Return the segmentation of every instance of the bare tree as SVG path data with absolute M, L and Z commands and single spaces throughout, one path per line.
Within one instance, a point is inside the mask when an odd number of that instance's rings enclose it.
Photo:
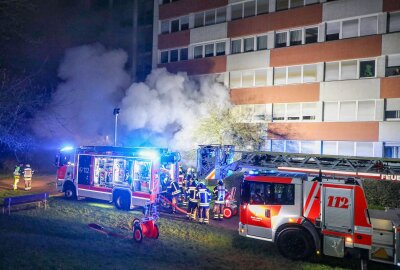
M 38 109 L 40 109 L 45 103 L 49 96 L 49 91 L 46 89 L 35 84 L 33 78 L 29 76 L 11 76 L 7 70 L 1 68 L 0 73 L 0 151 L 4 151 L 13 152 L 17 160 L 19 160 L 19 154 L 33 146 L 34 137 L 31 132 L 30 124 L 30 120 Z

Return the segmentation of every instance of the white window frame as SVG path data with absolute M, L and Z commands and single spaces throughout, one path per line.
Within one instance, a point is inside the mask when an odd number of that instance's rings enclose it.
M 360 24 L 361 19 L 371 17 L 376 17 L 377 25 L 376 23 L 376 28 L 377 32 L 373 34 L 369 34 L 371 35 L 375 35 L 379 33 L 379 17 L 380 13 L 374 13 L 366 15 L 362 16 L 350 17 L 344 19 L 328 21 L 329 22 L 325 22 L 325 26 L 328 23 L 332 23 L 339 22 L 339 40 L 342 39 L 346 39 L 348 38 L 343 38 L 343 22 L 353 20 L 357 20 L 358 26 L 357 35 L 352 37 L 347 37 L 349 38 L 362 37 L 360 34 L 361 30 L 361 22 Z M 367 35 L 362 35 L 365 36 L 369 36 Z M 325 36 L 326 38 L 326 34 L 325 32 Z
M 364 79 L 377 78 L 377 68 L 378 59 L 377 57 L 373 57 L 373 58 L 353 59 L 349 59 L 338 61 L 325 62 L 324 67 L 324 81 L 329 82 L 334 81 L 353 80 Z M 357 61 L 356 74 L 356 78 L 352 79 L 342 79 L 342 63 L 349 61 Z M 374 77 L 360 77 L 360 62 L 364 62 L 365 61 L 375 61 Z M 327 81 L 325 80 L 326 76 L 326 63 L 339 63 L 339 75 L 338 80 L 331 80 Z
M 240 74 L 240 83 L 238 87 L 231 87 L 230 83 L 229 82 L 229 87 L 233 89 L 247 88 L 250 87 L 254 88 L 261 87 L 266 87 L 268 83 L 268 75 L 265 77 L 267 78 L 264 85 L 256 85 L 256 74 L 255 76 L 256 71 L 265 71 L 266 74 L 268 74 L 268 69 L 266 68 L 262 68 L 258 69 L 245 70 L 237 71 L 230 71 L 230 73 Z M 252 72 L 253 74 L 253 82 L 251 86 L 243 86 L 243 73 L 246 72 Z
M 181 50 L 184 49 L 188 49 L 188 59 L 186 60 L 189 60 L 189 48 L 187 47 L 178 47 L 176 48 L 170 48 L 167 50 L 160 50 L 159 53 L 159 58 L 158 62 L 159 64 L 163 64 L 174 63 L 182 61 L 187 61 L 181 59 Z M 178 60 L 173 62 L 171 62 L 171 51 L 173 51 L 174 50 L 178 50 Z M 163 52 L 167 52 L 168 54 L 168 61 L 166 63 L 162 63 L 161 60 L 161 55 Z
M 273 80 L 274 78 L 273 85 L 289 85 L 296 84 L 313 83 L 317 83 L 318 81 L 318 68 L 317 63 L 314 64 L 310 63 L 312 64 L 297 65 L 281 67 L 275 67 L 274 69 Z M 313 82 L 304 82 L 304 67 L 307 66 L 312 66 L 310 65 L 315 65 L 317 68 L 317 80 Z M 288 83 L 289 73 L 289 68 L 293 68 L 294 67 L 301 67 L 301 78 L 300 82 L 292 83 Z M 285 83 L 281 84 L 276 84 L 275 81 L 275 69 L 278 68 L 285 68 Z
M 307 26 L 299 28 L 294 28 L 283 30 L 276 31 L 274 37 L 275 41 L 274 43 L 274 47 L 276 47 L 276 35 L 282 33 L 286 33 L 286 47 L 293 46 L 295 46 L 307 44 L 313 44 L 311 43 L 306 43 L 306 29 L 317 28 L 317 42 L 314 43 L 318 43 L 320 32 L 318 25 L 310 25 L 308 26 Z M 301 30 L 301 44 L 295 45 L 290 45 L 290 32 L 293 31 L 299 31 L 297 30 Z
M 323 111 L 323 122 L 349 122 L 349 120 L 344 120 L 340 119 L 340 114 L 341 104 L 347 102 L 355 102 L 355 111 L 354 120 L 351 120 L 351 122 L 358 122 L 373 121 L 377 121 L 377 110 L 379 107 L 379 100 L 375 99 L 368 99 L 364 100 L 349 100 L 333 101 L 323 102 L 326 103 L 337 104 L 337 113 L 336 118 L 328 121 L 325 120 L 325 111 Z M 374 103 L 374 115 L 372 120 L 360 120 L 359 117 L 359 102 L 363 102 L 366 101 L 373 101 Z
M 272 122 L 317 122 L 318 110 L 318 102 L 299 102 L 297 103 L 274 103 L 272 107 Z M 303 105 L 305 104 L 316 104 L 315 118 L 313 119 L 303 119 L 304 115 L 303 110 Z M 294 120 L 293 119 L 289 120 L 288 117 L 288 105 L 292 105 L 294 104 L 299 104 L 300 106 L 299 120 Z M 284 119 L 282 120 L 274 120 L 274 106 L 276 105 L 284 105 Z
M 224 39 L 222 40 L 218 40 L 211 42 L 205 42 L 201 43 L 193 44 L 189 47 L 189 51 L 190 49 L 192 53 L 192 58 L 187 58 L 190 59 L 199 59 L 203 58 L 216 57 L 216 44 L 219 43 L 225 43 L 225 54 L 223 55 L 227 55 L 227 41 L 229 41 L 229 39 Z M 212 44 L 213 46 L 213 56 L 211 56 L 205 57 L 205 47 L 206 45 L 210 45 Z M 195 58 L 194 55 L 194 51 L 195 47 L 197 47 L 200 46 L 202 47 L 202 57 L 200 58 Z

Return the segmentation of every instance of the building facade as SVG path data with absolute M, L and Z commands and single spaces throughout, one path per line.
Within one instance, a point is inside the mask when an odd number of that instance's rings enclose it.
M 194 76 L 213 74 L 230 89 L 231 100 L 236 110 L 245 111 L 249 122 L 265 123 L 269 130 L 264 150 L 353 156 L 400 157 L 400 1 L 396 0 L 178 0 L 155 0 L 155 43 L 153 53 L 153 66 L 165 67 L 171 72 L 183 71 Z

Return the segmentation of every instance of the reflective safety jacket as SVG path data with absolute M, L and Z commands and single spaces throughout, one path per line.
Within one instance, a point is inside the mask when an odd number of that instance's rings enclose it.
M 30 168 L 25 168 L 23 174 L 24 178 L 27 179 L 31 179 L 32 177 L 32 169 Z
M 206 188 L 200 188 L 197 195 L 199 202 L 199 206 L 202 207 L 209 207 L 209 206 L 211 199 L 211 191 Z
M 213 192 L 215 197 L 215 204 L 225 204 L 225 202 L 226 190 L 224 185 L 218 185 L 214 188 Z
M 176 181 L 172 181 L 170 184 L 170 185 L 169 189 L 171 193 L 173 196 L 177 195 L 181 193 L 181 190 L 178 183 Z
M 190 202 L 198 202 L 197 195 L 197 190 L 196 185 L 192 185 L 188 188 L 187 192 L 189 199 Z
M 15 168 L 15 169 L 13 173 L 14 176 L 20 176 L 20 167 L 18 166 L 16 167 Z

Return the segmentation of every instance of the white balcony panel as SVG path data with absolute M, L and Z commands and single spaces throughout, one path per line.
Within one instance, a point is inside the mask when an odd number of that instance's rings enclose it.
M 270 59 L 270 51 L 268 50 L 261 50 L 263 51 L 258 51 L 239 54 L 228 55 L 227 60 L 227 71 L 241 70 L 256 69 L 269 67 Z
M 352 17 L 364 15 L 381 12 L 383 4 L 382 1 L 384 0 L 350 0 L 346 1 L 336 1 L 324 3 L 323 8 L 323 16 L 322 20 L 325 21 L 335 20 Z
M 400 140 L 400 135 L 399 137 L 400 129 L 400 122 L 380 122 L 379 125 L 379 141 L 394 141 L 399 142 Z
M 380 81 L 377 77 L 377 79 L 367 79 L 353 80 L 339 81 L 325 82 L 321 82 L 320 87 L 320 101 L 334 101 L 357 100 L 380 99 Z
M 190 43 L 192 44 L 218 40 L 227 38 L 227 23 L 221 23 L 219 24 L 211 25 L 203 27 L 195 28 L 190 30 Z

